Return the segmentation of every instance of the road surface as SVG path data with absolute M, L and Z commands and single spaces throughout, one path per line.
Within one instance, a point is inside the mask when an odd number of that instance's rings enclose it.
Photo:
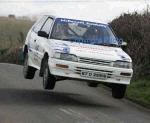
M 22 71 L 22 66 L 9 64 L 5 64 L 1 63 L 0 66 L 0 123 L 150 123 L 150 111 L 143 108 L 125 99 L 121 100 L 116 100 L 111 97 L 111 91 L 105 89 L 101 87 L 95 88 L 91 88 L 82 82 L 69 80 L 59 82 L 56 84 L 56 88 L 52 91 L 47 91 L 43 90 L 42 85 L 42 78 L 38 78 L 38 72 L 36 76 L 33 80 L 27 80 L 23 78 Z

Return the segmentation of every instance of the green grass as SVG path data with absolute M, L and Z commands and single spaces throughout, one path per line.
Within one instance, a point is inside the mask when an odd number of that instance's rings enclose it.
M 139 80 L 131 82 L 131 85 L 128 87 L 127 92 L 127 98 L 142 105 L 147 107 L 150 108 L 150 79 L 139 79 Z

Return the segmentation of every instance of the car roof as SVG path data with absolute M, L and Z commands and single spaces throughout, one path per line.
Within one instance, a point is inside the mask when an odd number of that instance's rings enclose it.
M 77 20 L 87 21 L 97 23 L 101 23 L 102 24 L 109 25 L 107 23 L 99 21 L 99 20 L 92 18 L 93 19 L 85 17 L 71 16 L 67 16 L 69 15 L 65 16 L 66 15 L 63 16 L 47 15 L 43 15 L 49 17 L 50 17 L 55 19 L 60 18 L 72 19 Z

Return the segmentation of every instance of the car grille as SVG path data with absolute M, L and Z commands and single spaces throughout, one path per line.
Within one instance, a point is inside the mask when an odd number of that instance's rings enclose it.
M 83 63 L 96 65 L 107 66 L 112 66 L 112 61 L 103 60 L 97 59 L 87 58 L 83 57 L 79 57 L 79 61 L 77 62 Z

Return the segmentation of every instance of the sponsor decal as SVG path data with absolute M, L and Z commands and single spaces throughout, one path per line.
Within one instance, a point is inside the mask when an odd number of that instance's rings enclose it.
M 63 43 L 61 44 L 55 44 L 54 46 L 54 50 L 57 52 L 68 53 L 69 55 L 70 51 L 70 48 L 67 44 Z
M 86 52 L 86 50 L 90 50 L 91 52 L 91 50 L 96 51 L 111 51 L 115 49 L 111 47 L 100 46 L 96 46 L 86 45 L 81 44 L 75 45 L 77 44 L 72 44 L 69 46 L 71 46 L 77 49 L 84 49 Z
M 77 51 L 78 52 L 83 52 L 96 53 L 100 54 L 107 55 L 111 56 L 112 55 L 111 51 L 114 51 L 114 48 L 109 47 L 99 46 L 85 45 L 78 43 L 79 44 L 73 43 L 72 42 L 69 46 L 73 48 L 73 50 Z
M 69 19 L 63 18 L 56 18 L 58 19 L 55 21 L 63 23 L 68 23 L 81 24 L 85 25 L 89 26 L 87 25 L 92 26 L 97 26 L 107 28 L 107 26 L 108 25 L 94 22 L 92 22 L 80 20 Z

